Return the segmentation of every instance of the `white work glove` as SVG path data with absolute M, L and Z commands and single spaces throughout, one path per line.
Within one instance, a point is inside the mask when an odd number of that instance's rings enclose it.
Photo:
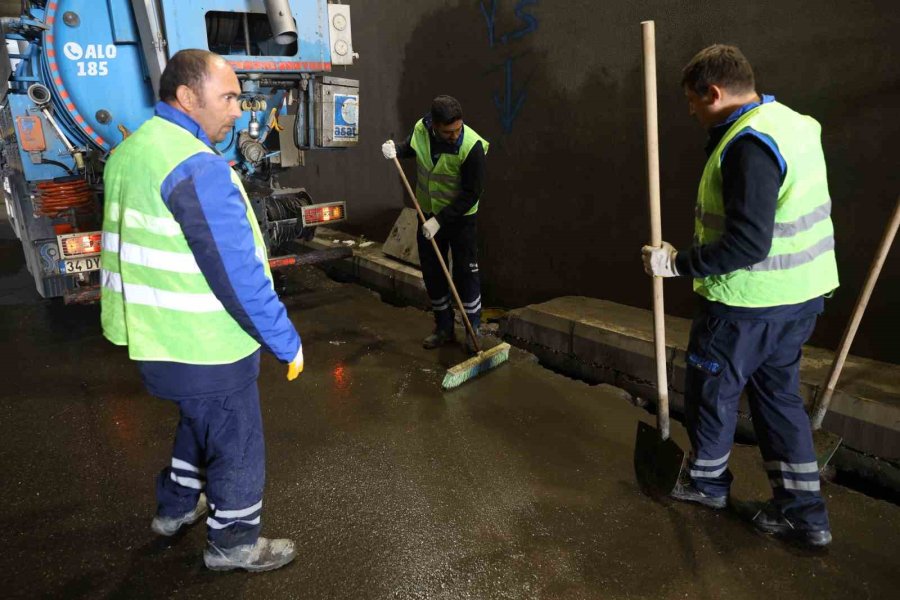
M 662 242 L 662 247 L 642 246 L 642 257 L 645 272 L 649 275 L 663 277 L 673 277 L 679 275 L 675 266 L 675 260 L 677 255 L 677 251 L 672 245 L 667 242 Z
M 440 224 L 434 216 L 425 222 L 422 226 L 422 232 L 424 237 L 429 240 L 433 239 L 437 233 L 440 228 Z
M 382 144 L 382 151 L 385 158 L 389 160 L 396 158 L 396 148 L 394 143 L 391 139 Z
M 302 345 L 301 344 L 295 357 L 289 364 L 288 367 L 287 380 L 292 381 L 297 378 L 304 368 L 304 359 Z

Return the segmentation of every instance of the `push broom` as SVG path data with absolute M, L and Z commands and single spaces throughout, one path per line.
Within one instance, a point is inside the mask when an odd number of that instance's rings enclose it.
M 458 386 L 508 360 L 510 345 L 506 343 L 501 343 L 487 350 L 482 349 L 464 307 L 436 241 L 432 237 L 430 241 L 449 286 L 456 304 L 459 309 L 464 325 L 476 351 L 476 355 L 448 369 L 442 383 L 442 389 L 447 390 Z M 424 225 L 426 218 L 420 206 L 398 159 L 394 157 L 393 161 L 418 214 L 420 221 Z

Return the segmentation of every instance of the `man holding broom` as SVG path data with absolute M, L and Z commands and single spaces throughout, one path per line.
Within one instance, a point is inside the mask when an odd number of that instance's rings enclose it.
M 453 257 L 453 280 L 473 330 L 478 331 L 481 314 L 481 300 L 477 245 L 477 213 L 483 188 L 485 157 L 490 144 L 473 129 L 464 125 L 461 104 L 453 97 L 442 95 L 433 99 L 430 112 L 417 122 L 410 137 L 396 147 L 391 139 L 383 144 L 382 150 L 386 159 L 415 157 L 417 164 L 416 197 L 427 220 L 418 230 L 417 241 L 423 278 L 435 317 L 435 330 L 422 342 L 425 349 L 434 349 L 455 340 L 453 302 L 448 284 L 430 241 L 434 239 L 446 263 L 449 250 Z M 477 351 L 472 340 L 466 337 L 467 350 L 473 354 Z

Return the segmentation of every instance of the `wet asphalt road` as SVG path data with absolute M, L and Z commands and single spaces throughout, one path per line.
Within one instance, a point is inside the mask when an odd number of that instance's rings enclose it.
M 341 599 L 722 598 L 883 598 L 896 596 L 900 577 L 900 508 L 835 486 L 825 486 L 836 540 L 827 553 L 810 553 L 755 534 L 731 514 L 649 500 L 637 490 L 631 466 L 636 421 L 652 417 L 624 401 L 612 388 L 592 387 L 547 371 L 520 352 L 490 374 L 447 394 L 438 390 L 444 367 L 465 358 L 458 346 L 428 353 L 418 345 L 431 323 L 427 313 L 389 306 L 361 287 L 333 282 L 316 269 L 291 276 L 287 306 L 303 337 L 307 371 L 294 383 L 284 381 L 284 367 L 270 357 L 264 358 L 260 383 L 267 447 L 267 483 L 263 517 L 263 534 L 296 538 L 301 552 L 296 563 L 268 574 L 211 573 L 202 566 L 203 526 L 194 527 L 175 540 L 157 539 L 148 527 L 155 507 L 153 476 L 168 460 L 177 414 L 172 405 L 147 395 L 125 353 L 100 336 L 97 307 L 66 307 L 37 299 L 19 265 L 14 243 L 0 245 L 0 337 L 2 344 L 0 411 L 0 589 L 4 598 L 329 598 Z M 756 448 L 738 447 L 733 455 L 736 498 L 764 500 L 769 490 Z M 674 437 L 686 448 L 684 431 L 675 425 Z

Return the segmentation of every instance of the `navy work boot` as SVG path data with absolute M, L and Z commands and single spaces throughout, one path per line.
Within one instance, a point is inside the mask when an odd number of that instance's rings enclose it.
M 293 541 L 289 539 L 268 539 L 260 536 L 254 544 L 243 545 L 230 548 L 220 548 L 211 542 L 207 541 L 207 547 L 204 553 L 204 562 L 207 568 L 218 571 L 241 569 L 252 572 L 259 572 L 277 569 L 291 562 L 296 556 L 297 552 Z
M 759 531 L 787 539 L 808 546 L 818 548 L 827 546 L 832 540 L 830 529 L 815 530 L 805 529 L 789 520 L 778 508 L 774 503 L 770 502 L 762 506 L 751 520 L 752 525 Z
M 425 349 L 435 349 L 441 347 L 447 343 L 455 341 L 455 333 L 453 329 L 446 330 L 442 329 L 436 329 L 434 332 L 424 339 L 422 344 Z
M 691 482 L 685 482 L 679 481 L 670 495 L 673 498 L 680 501 L 697 503 L 712 509 L 717 510 L 725 508 L 727 504 L 727 496 L 711 496 L 706 494 L 695 488 Z
M 160 535 L 169 537 L 174 535 L 184 526 L 188 526 L 194 524 L 206 514 L 207 510 L 207 503 L 205 494 L 201 493 L 198 500 L 197 504 L 193 510 L 178 517 L 168 517 L 156 515 L 151 523 L 151 530 Z

